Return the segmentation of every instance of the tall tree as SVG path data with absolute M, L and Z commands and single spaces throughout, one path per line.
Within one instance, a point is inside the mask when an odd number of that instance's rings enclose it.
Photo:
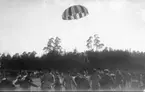
M 104 44 L 100 42 L 100 39 L 98 35 L 96 33 L 94 36 L 94 44 L 93 45 L 96 51 L 100 49 L 104 46 Z
M 50 38 L 48 41 L 47 46 L 42 49 L 47 53 L 52 52 L 57 52 L 61 53 L 62 52 L 62 48 L 60 44 L 61 43 L 61 39 L 58 37 L 57 36 L 54 40 L 54 38 Z
M 47 43 L 47 46 L 42 49 L 47 53 L 48 53 L 53 50 L 54 44 L 54 38 L 50 38 Z
M 104 46 L 104 44 L 100 42 L 99 36 L 96 34 L 94 36 L 90 36 L 88 40 L 87 41 L 87 45 L 86 45 L 89 50 L 95 50 L 96 51 L 100 49 Z
M 89 50 L 93 50 L 93 46 L 92 45 L 93 41 L 93 37 L 91 35 L 87 41 L 87 44 L 86 45 Z
M 61 39 L 58 37 L 56 37 L 54 43 L 54 50 L 58 52 L 62 52 L 62 48 L 60 44 L 61 44 Z

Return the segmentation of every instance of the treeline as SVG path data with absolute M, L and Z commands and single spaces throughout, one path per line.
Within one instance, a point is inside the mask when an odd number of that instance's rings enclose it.
M 78 52 L 77 49 L 73 49 L 75 50 L 71 52 L 64 52 L 60 44 L 61 43 L 61 39 L 58 37 L 54 38 L 50 38 L 48 42 L 46 47 L 43 48 L 44 52 L 45 52 L 41 57 L 37 57 L 36 54 L 37 54 L 35 51 L 31 52 L 24 52 L 21 54 L 16 53 L 16 54 L 12 56 L 9 54 L 5 54 L 3 53 L 0 58 L 1 68 L 2 69 L 21 70 L 32 70 L 51 69 L 55 69 L 61 71 L 68 71 L 68 70 L 72 71 L 76 70 L 80 71 L 84 69 L 86 69 L 93 70 L 91 69 L 96 68 L 105 69 L 103 68 L 115 69 L 120 68 L 118 69 L 123 69 L 134 70 L 132 69 L 138 70 L 142 70 L 144 69 L 145 61 L 145 53 L 143 52 L 134 52 L 136 51 L 131 52 L 127 50 L 123 51 L 124 50 L 114 50 L 111 48 L 106 48 L 108 47 L 103 48 L 104 44 L 101 43 L 99 39 L 98 35 L 93 35 L 95 36 L 90 36 L 88 40 L 86 45 L 88 49 L 84 52 Z M 99 49 L 102 49 L 100 52 Z

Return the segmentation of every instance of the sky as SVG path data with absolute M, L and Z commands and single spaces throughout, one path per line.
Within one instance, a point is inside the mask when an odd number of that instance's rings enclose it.
M 0 0 L 0 52 L 8 53 L 12 54 L 26 52 L 36 51 L 39 55 L 43 53 L 43 49 L 47 44 L 49 38 L 58 36 L 62 42 L 62 47 L 68 51 L 70 51 L 76 48 L 80 51 L 84 51 L 86 48 L 86 41 L 91 35 L 98 34 L 102 43 L 107 47 L 110 47 L 114 49 L 129 49 L 141 51 L 145 51 L 145 12 L 145 0 Z M 80 4 L 84 6 L 88 9 L 89 15 L 85 17 L 78 20 L 72 21 L 66 21 L 62 20 L 62 14 L 68 7 L 72 5 L 77 5 L 75 4 Z

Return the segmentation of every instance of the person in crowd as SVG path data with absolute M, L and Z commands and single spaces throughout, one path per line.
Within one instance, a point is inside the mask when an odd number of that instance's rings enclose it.
M 16 88 L 12 81 L 8 80 L 5 76 L 0 83 L 0 90 L 15 90 Z
M 90 89 L 90 85 L 88 80 L 82 75 L 79 73 L 78 74 L 75 79 L 76 85 L 77 90 L 89 90 Z
M 105 68 L 104 73 L 101 77 L 101 80 L 99 81 L 100 85 L 100 89 L 108 90 L 112 89 L 113 81 L 109 73 L 110 72 L 107 68 L 106 70 Z
M 60 75 L 58 71 L 57 70 L 54 74 L 55 81 L 54 85 L 54 89 L 58 91 L 62 90 L 62 85 L 60 79 Z
M 44 90 L 51 90 L 52 89 L 55 82 L 55 78 L 51 71 L 48 71 L 47 73 L 47 70 L 41 78 L 41 89 Z
M 90 80 L 91 80 L 91 86 L 92 90 L 99 90 L 100 89 L 100 85 L 99 80 L 100 82 L 101 77 L 99 73 L 95 68 L 93 71 L 93 75 L 92 73 Z
M 123 88 L 124 77 L 123 76 L 120 70 L 118 68 L 116 71 L 116 84 L 119 89 Z
M 39 87 L 37 85 L 33 84 L 33 82 L 29 75 L 24 75 L 23 77 L 19 76 L 18 79 L 17 78 L 13 84 L 16 85 L 20 85 L 20 88 L 23 90 L 30 90 L 31 86 L 35 87 Z
M 63 84 L 66 91 L 72 90 L 76 88 L 77 85 L 76 84 L 74 78 L 75 80 L 75 76 L 71 76 L 71 73 L 69 71 L 68 73 L 64 73 L 63 76 L 64 80 L 63 78 Z

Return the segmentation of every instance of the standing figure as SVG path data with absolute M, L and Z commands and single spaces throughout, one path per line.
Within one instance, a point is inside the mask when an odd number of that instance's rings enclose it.
M 15 79 L 17 80 L 13 83 L 16 85 L 20 85 L 20 88 L 23 90 L 30 90 L 31 86 L 35 87 L 39 87 L 37 85 L 33 84 L 33 82 L 29 75 L 26 75 L 22 78 L 18 77 L 18 79 Z
M 76 85 L 74 81 L 72 75 L 71 77 L 70 73 L 68 73 L 64 74 L 63 78 L 64 76 L 63 84 L 65 88 L 66 91 L 69 91 L 75 89 L 73 88 L 77 86 Z
M 90 80 L 91 78 L 91 86 L 92 90 L 99 90 L 100 89 L 100 85 L 99 80 L 100 82 L 101 76 L 99 75 L 99 71 L 98 73 L 95 69 L 94 72 L 91 77 Z
M 41 89 L 44 90 L 51 90 L 53 85 L 54 85 L 55 80 L 54 75 L 50 72 L 46 72 L 41 78 Z
M 101 77 L 101 80 L 99 82 L 100 84 L 100 88 L 104 90 L 108 90 L 112 89 L 113 84 L 114 84 L 112 79 L 109 73 L 110 72 L 107 68 L 106 70 L 105 68 L 104 73 Z
M 89 82 L 83 75 L 79 74 L 77 74 L 79 75 L 75 77 L 75 81 L 77 86 L 77 90 L 85 90 L 85 91 L 90 89 L 90 85 Z

